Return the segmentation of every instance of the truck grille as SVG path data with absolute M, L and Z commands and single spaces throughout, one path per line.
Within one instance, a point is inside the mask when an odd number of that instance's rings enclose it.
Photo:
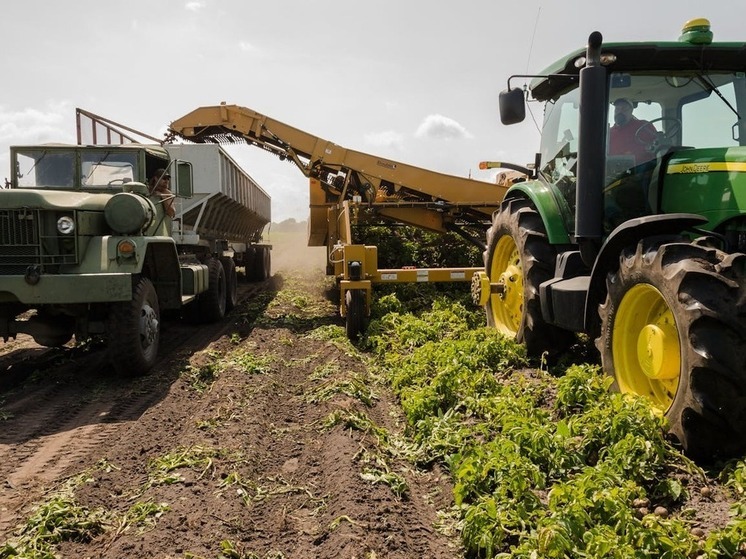
M 74 237 L 61 238 L 56 229 L 57 214 L 52 211 L 22 210 L 0 210 L 0 275 L 23 275 L 28 267 L 34 265 L 39 266 L 41 272 L 54 272 L 60 264 L 76 264 L 77 243 Z

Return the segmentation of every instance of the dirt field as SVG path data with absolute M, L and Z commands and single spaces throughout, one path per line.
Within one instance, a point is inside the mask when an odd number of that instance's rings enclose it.
M 441 470 L 419 471 L 390 459 L 382 466 L 374 432 L 351 428 L 345 418 L 364 416 L 395 433 L 403 428 L 398 408 L 363 356 L 344 339 L 329 335 L 341 332 L 323 268 L 323 250 L 310 252 L 304 264 L 297 250 L 304 241 L 281 236 L 273 251 L 274 277 L 263 285 L 242 284 L 241 302 L 224 322 L 204 328 L 169 322 L 163 333 L 160 363 L 146 379 L 124 380 L 113 377 L 101 346 L 49 351 L 24 338 L 3 346 L 0 361 L 0 545 L 36 542 L 62 557 L 246 558 L 250 557 L 337 558 L 457 557 L 461 555 L 458 540 L 441 518 L 453 503 L 448 478 Z M 31 540 L 39 526 L 69 523 L 69 539 L 55 543 Z M 400 496 L 382 473 L 406 480 L 408 490 Z M 367 398 L 354 397 L 339 387 L 356 385 L 367 387 Z

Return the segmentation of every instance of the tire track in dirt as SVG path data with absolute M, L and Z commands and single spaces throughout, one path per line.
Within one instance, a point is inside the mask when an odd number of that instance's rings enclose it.
M 21 375 L 9 382 L 10 390 L 0 397 L 4 419 L 0 436 L 0 535 L 4 534 L 15 525 L 19 512 L 26 504 L 36 501 L 53 482 L 60 480 L 73 465 L 84 463 L 90 456 L 104 454 L 100 450 L 121 435 L 128 424 L 136 420 L 148 409 L 161 400 L 191 354 L 217 338 L 235 322 L 235 315 L 218 323 L 205 325 L 190 325 L 176 320 L 163 331 L 159 361 L 148 376 L 137 379 L 116 379 L 105 373 L 110 369 L 103 346 L 81 354 L 72 349 L 62 350 L 46 350 L 35 345 L 30 339 L 18 344 L 19 349 L 3 354 L 0 362 L 12 361 L 15 354 L 31 355 L 25 369 L 41 374 Z M 239 300 L 243 301 L 265 288 L 264 284 L 239 286 Z

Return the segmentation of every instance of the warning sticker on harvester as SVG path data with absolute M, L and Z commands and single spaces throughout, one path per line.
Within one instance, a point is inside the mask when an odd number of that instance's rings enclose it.
M 454 280 L 464 279 L 467 277 L 466 276 L 465 272 L 451 272 L 450 275 L 451 279 Z
M 381 281 L 395 281 L 398 279 L 398 275 L 395 273 L 384 273 L 382 274 L 381 275 Z
M 427 270 L 417 270 L 417 282 L 428 282 L 429 280 L 429 271 Z

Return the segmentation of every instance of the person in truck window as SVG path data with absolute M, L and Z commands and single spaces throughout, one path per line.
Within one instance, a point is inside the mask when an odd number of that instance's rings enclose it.
M 637 165 L 654 158 L 655 154 L 646 148 L 655 140 L 657 133 L 655 128 L 650 122 L 636 118 L 633 114 L 633 103 L 625 98 L 620 98 L 614 101 L 614 123 L 609 132 L 609 155 L 630 155 L 634 157 Z
M 175 196 L 173 194 L 170 189 L 170 182 L 171 176 L 163 169 L 158 169 L 149 180 L 149 187 L 150 195 L 158 197 L 161 199 L 165 213 L 172 218 L 175 216 L 174 201 Z

